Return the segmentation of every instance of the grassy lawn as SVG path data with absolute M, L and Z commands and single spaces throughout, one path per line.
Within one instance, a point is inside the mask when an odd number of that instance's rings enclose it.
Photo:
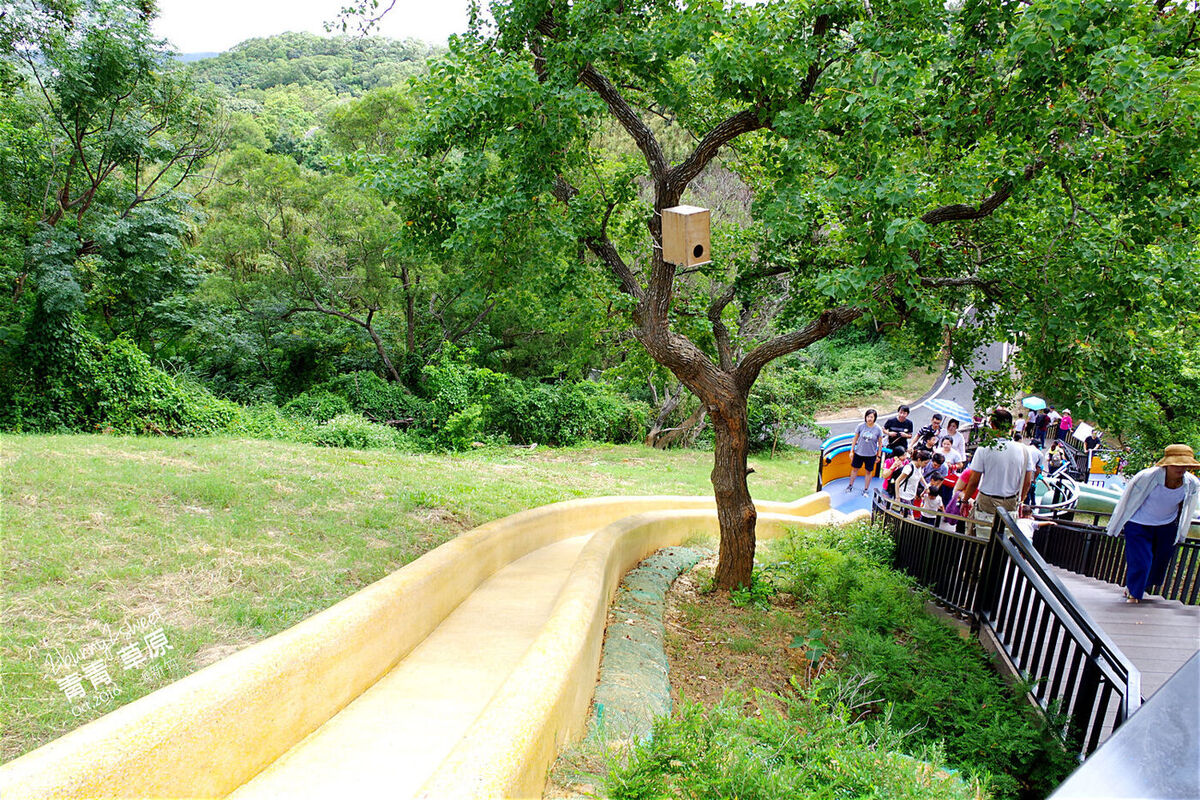
M 928 365 L 916 366 L 907 371 L 900 382 L 891 388 L 875 396 L 853 398 L 845 403 L 823 409 L 816 414 L 816 420 L 821 421 L 837 420 L 860 417 L 869 408 L 876 408 L 881 420 L 893 414 L 898 405 L 911 403 L 919 399 L 932 389 L 946 366 L 946 358 L 941 357 Z
M 228 439 L 164 439 L 72 435 L 0 437 L 0 580 L 3 586 L 0 641 L 0 717 L 6 721 L 0 741 L 0 761 L 5 761 L 329 606 L 467 529 L 523 509 L 568 499 L 601 495 L 710 494 L 711 452 L 656 451 L 632 445 L 550 449 L 495 448 L 454 456 L 329 449 L 267 441 Z M 814 491 L 816 454 L 792 451 L 773 459 L 752 457 L 751 492 L 761 500 L 792 500 Z M 149 655 L 145 637 L 161 626 L 170 649 L 140 665 L 127 665 L 119 651 L 133 644 Z M 81 681 L 86 697 L 70 699 L 58 681 L 100 661 L 112 683 Z

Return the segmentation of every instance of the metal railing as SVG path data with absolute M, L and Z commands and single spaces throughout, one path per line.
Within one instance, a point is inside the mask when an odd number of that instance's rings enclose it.
M 1091 458 L 1084 443 L 1069 432 L 1064 436 L 1060 435 L 1057 440 L 1062 443 L 1066 456 L 1065 462 L 1070 475 L 1076 480 L 1086 483 L 1091 473 Z
M 872 498 L 872 524 L 886 517 L 896 543 L 894 565 L 927 586 L 938 600 L 956 612 L 968 616 L 973 613 L 987 540 L 958 531 L 950 531 L 937 525 L 944 520 L 967 523 L 967 518 L 940 512 L 932 521 L 913 519 L 913 513 L 921 513 L 921 508 L 892 500 L 876 492 Z
M 1118 585 L 1125 584 L 1126 563 L 1125 556 L 1125 538 L 1107 536 L 1102 526 L 1071 520 L 1059 519 L 1048 525 L 1041 526 L 1035 530 L 1032 543 L 1046 562 L 1075 573 Z M 1150 593 L 1188 605 L 1200 605 L 1200 540 L 1188 539 L 1176 547 L 1162 584 L 1148 589 Z M 1106 514 L 1102 512 L 1076 512 L 1092 516 L 1097 523 Z
M 1067 591 L 1007 511 L 998 511 L 990 536 L 971 536 L 941 529 L 905 516 L 905 509 L 876 492 L 872 505 L 872 521 L 888 526 L 897 542 L 893 566 L 915 577 L 943 604 L 971 619 L 973 631 L 987 629 L 1010 662 L 1032 683 L 1030 694 L 1043 709 L 1065 715 L 1066 722 L 1059 732 L 1063 739 L 1083 757 L 1096 749 L 1107 726 L 1118 727 L 1140 704 L 1140 673 Z

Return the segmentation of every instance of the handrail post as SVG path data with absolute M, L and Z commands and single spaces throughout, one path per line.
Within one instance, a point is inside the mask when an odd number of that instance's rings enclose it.
M 1099 687 L 1101 671 L 1098 665 L 1101 643 L 1094 640 L 1090 651 L 1084 661 L 1070 717 L 1071 728 L 1068 735 L 1080 752 L 1086 754 L 1088 723 L 1091 717 Z
M 994 610 L 999 581 L 1000 567 L 1000 557 L 999 536 L 1004 535 L 1003 531 L 993 533 L 986 548 L 974 604 L 972 610 L 971 631 L 977 635 L 986 615 Z
M 1080 574 L 1088 576 L 1093 576 L 1097 548 L 1096 543 L 1097 537 L 1092 531 L 1085 531 L 1083 534 L 1084 539 Z

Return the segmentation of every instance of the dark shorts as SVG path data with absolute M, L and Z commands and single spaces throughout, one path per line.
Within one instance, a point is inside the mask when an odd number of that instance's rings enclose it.
M 852 455 L 852 461 L 851 465 L 852 469 L 864 469 L 868 471 L 873 471 L 874 469 L 877 456 L 864 456 L 856 453 Z

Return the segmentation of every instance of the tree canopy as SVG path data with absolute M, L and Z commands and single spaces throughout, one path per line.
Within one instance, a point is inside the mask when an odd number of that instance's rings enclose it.
M 574 391 L 571 381 L 602 382 L 656 405 L 648 439 L 660 445 L 711 434 L 723 536 L 722 587 L 748 581 L 755 537 L 745 454 L 802 421 L 833 380 L 825 354 L 853 339 L 921 357 L 950 337 L 958 366 L 982 340 L 1017 344 L 1010 371 L 976 377 L 979 406 L 1032 387 L 1149 453 L 1171 439 L 1196 440 L 1196 334 L 1197 38 L 1195 13 L 1175 0 L 989 2 L 916 0 L 739 3 L 710 0 L 498 0 L 427 69 L 420 44 L 289 34 L 244 43 L 229 53 L 182 68 L 148 30 L 153 5 L 117 0 L 23 0 L 0 9 L 0 280 L 10 298 L 0 311 L 0 386 L 19 401 L 0 405 L 6 425 L 87 427 L 88 414 L 60 414 L 83 395 L 97 358 L 133 365 L 160 384 L 164 365 L 236 400 L 344 410 L 370 386 L 389 401 L 369 406 L 379 418 L 422 417 L 441 441 L 471 444 L 490 419 L 522 420 L 526 402 L 581 418 L 596 385 Z M 713 261 L 687 267 L 663 260 L 660 213 L 680 202 L 712 209 Z M 476 408 L 465 389 L 520 385 L 523 401 Z M 641 413 L 619 412 L 605 428 L 628 436 Z M 504 423 L 522 442 L 541 433 Z M 356 398 L 325 401 L 350 385 Z
M 557 236 L 558 254 L 541 247 L 543 264 L 567 256 L 578 242 L 608 271 L 610 285 L 625 294 L 633 335 L 702 400 L 714 422 L 717 448 L 714 480 L 723 539 L 717 584 L 727 588 L 749 581 L 754 515 L 745 481 L 746 395 L 766 363 L 819 340 L 862 316 L 927 338 L 974 303 L 978 322 L 954 342 L 961 356 L 984 337 L 1005 336 L 1023 344 L 1025 379 L 1055 381 L 1066 366 L 1045 353 L 1071 354 L 1088 342 L 1089 326 L 1119 313 L 1138 329 L 1170 327 L 1179 287 L 1196 274 L 1194 222 L 1198 134 L 1195 15 L 1181 2 L 1043 0 L 1032 3 L 886 1 L 813 4 L 791 0 L 758 4 L 505 0 L 490 4 L 494 24 L 478 23 L 423 84 L 422 168 L 431 192 L 460 194 L 450 213 L 428 218 L 429 230 L 449 251 L 516 242 L 536 229 Z M 706 335 L 688 333 L 687 273 L 661 257 L 661 211 L 689 200 L 694 183 L 720 164 L 734 171 L 750 190 L 749 220 L 737 225 L 739 246 L 718 251 L 704 273 L 711 281 Z M 752 340 L 735 340 L 729 321 L 762 296 L 776 298 L 776 315 Z M 1086 361 L 1099 383 L 1119 382 L 1131 351 L 1105 346 L 1110 362 Z M 628 146 L 614 158 L 603 146 L 617 128 Z

